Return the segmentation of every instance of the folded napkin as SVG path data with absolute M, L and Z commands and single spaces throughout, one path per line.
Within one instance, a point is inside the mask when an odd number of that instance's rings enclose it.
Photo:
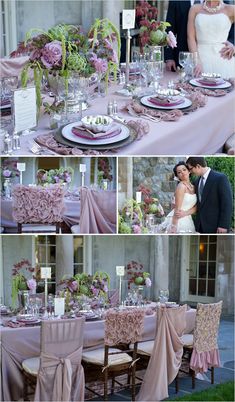
M 24 327 L 26 324 L 23 322 L 8 320 L 10 321 L 5 322 L 4 325 L 5 326 L 13 328 Z
M 223 84 L 225 81 L 222 79 L 215 79 L 211 80 L 203 79 L 204 78 L 196 80 L 200 83 L 200 84 L 210 86 L 217 86 Z
M 91 131 L 84 128 L 81 128 L 81 126 L 73 127 L 72 129 L 72 133 L 77 136 L 81 138 L 92 140 L 103 139 L 110 138 L 120 134 L 121 130 L 122 130 L 121 127 L 116 124 L 113 124 L 110 128 L 110 129 L 105 132 L 102 132 L 94 133 Z
M 154 104 L 154 105 L 166 107 L 172 106 L 176 106 L 181 104 L 185 101 L 184 100 L 183 98 L 180 98 L 174 101 L 173 100 L 169 98 L 165 99 L 162 99 L 158 97 L 151 97 L 147 99 L 149 100 L 148 101 Z

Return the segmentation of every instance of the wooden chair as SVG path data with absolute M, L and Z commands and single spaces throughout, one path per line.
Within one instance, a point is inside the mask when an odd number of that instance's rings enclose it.
M 219 326 L 223 302 L 221 301 L 217 303 L 207 304 L 198 303 L 197 306 L 196 318 L 194 334 L 184 334 L 181 339 L 184 345 L 183 349 L 184 349 L 182 360 L 182 366 L 188 365 L 189 369 L 187 372 L 183 367 L 180 368 L 180 372 L 188 373 L 192 378 L 192 388 L 195 389 L 195 377 L 196 373 L 205 372 L 209 369 L 211 370 L 211 384 L 214 384 L 214 367 L 218 367 L 220 364 L 219 351 L 217 342 Z M 176 392 L 179 392 L 179 373 L 176 378 L 175 385 Z
M 103 381 L 103 397 L 106 402 L 108 399 L 108 381 L 110 377 L 112 380 L 111 389 L 111 393 L 113 393 L 115 384 L 116 383 L 123 387 L 130 387 L 130 383 L 129 379 L 131 378 L 132 401 L 135 401 L 135 377 L 138 341 L 140 340 L 143 331 L 144 319 L 144 309 L 130 309 L 119 311 L 115 311 L 114 309 L 110 309 L 107 313 L 105 319 L 105 333 L 104 348 L 90 351 L 84 351 L 82 357 L 82 361 L 85 371 L 86 383 L 89 382 L 89 376 L 93 371 L 95 374 L 95 380 L 99 379 Z M 116 380 L 116 377 L 123 374 L 128 374 L 127 384 L 123 386 L 120 382 Z M 99 396 L 101 395 L 93 389 L 85 387 L 90 391 Z M 135 344 L 131 352 L 127 346 L 131 343 Z
M 17 227 L 18 233 L 22 233 L 22 225 L 44 225 L 43 228 L 34 228 L 30 226 L 30 232 L 36 229 L 37 232 L 46 231 L 48 230 L 48 224 L 53 231 L 52 225 L 56 227 L 56 233 L 60 233 L 61 224 L 63 220 L 64 204 L 64 189 L 59 185 L 53 185 L 46 187 L 37 186 L 35 187 L 30 187 L 22 185 L 16 185 L 13 189 L 12 195 L 13 197 L 13 218 L 17 223 Z
M 81 361 L 83 342 L 84 322 L 85 318 L 78 318 L 76 319 L 52 320 L 42 321 L 41 330 L 41 349 L 40 356 L 26 359 L 22 362 L 22 366 L 24 382 L 24 388 L 23 397 L 27 401 L 31 391 L 35 392 L 35 400 L 40 401 L 61 401 L 66 400 L 77 401 L 84 400 L 84 373 Z

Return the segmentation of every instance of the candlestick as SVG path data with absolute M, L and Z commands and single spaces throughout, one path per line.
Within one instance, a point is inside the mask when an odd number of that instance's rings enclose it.
M 128 88 L 129 81 L 129 77 L 130 65 L 129 67 L 130 59 L 130 42 L 131 38 L 130 29 L 134 28 L 135 24 L 135 10 L 123 10 L 122 17 L 122 27 L 123 29 L 127 29 L 126 42 L 126 66 L 125 81 L 126 79 L 125 87 Z
M 142 194 L 139 190 L 137 193 L 136 191 L 136 201 L 137 203 L 141 203 L 141 198 Z
M 82 187 L 84 187 L 85 183 L 85 179 L 86 165 L 84 164 L 80 164 L 79 169 L 82 175 Z
M 26 169 L 26 164 L 24 163 L 17 163 L 17 169 L 20 173 L 20 183 L 22 186 L 22 178 L 23 180 L 22 171 L 23 173 Z
M 41 267 L 41 279 L 44 279 L 45 281 L 45 312 L 47 308 L 48 289 L 48 284 L 47 279 L 51 279 L 51 267 Z
M 125 274 L 125 266 L 116 266 L 116 273 L 118 277 L 119 275 L 119 304 L 121 304 L 122 294 L 122 278 Z

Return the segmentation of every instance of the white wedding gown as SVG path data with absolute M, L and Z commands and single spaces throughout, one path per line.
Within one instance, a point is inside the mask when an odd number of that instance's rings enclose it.
M 228 16 L 224 13 L 214 14 L 209 15 L 207 14 L 198 13 L 195 18 L 196 40 L 197 38 L 198 50 L 199 56 L 202 63 L 203 68 L 203 72 L 208 73 L 220 73 L 223 78 L 231 78 L 235 76 L 235 59 L 233 56 L 231 60 L 223 59 L 220 55 L 220 51 L 223 46 L 223 42 L 227 40 L 230 28 L 231 28 L 231 22 Z
M 179 219 L 177 225 L 177 233 L 183 232 L 190 233 L 196 233 L 195 228 L 193 220 L 191 215 L 188 215 L 184 217 Z M 186 211 L 190 209 L 194 206 L 195 206 L 197 202 L 197 198 L 196 194 L 185 193 L 184 196 L 182 205 L 180 209 L 184 211 Z M 163 223 L 161 224 L 161 228 L 166 230 L 166 232 L 170 232 L 170 227 L 172 223 L 172 219 L 174 214 L 174 208 L 166 217 Z

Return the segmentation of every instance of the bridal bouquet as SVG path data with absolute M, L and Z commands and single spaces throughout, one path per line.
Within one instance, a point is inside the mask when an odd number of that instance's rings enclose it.
M 154 46 L 156 45 L 161 46 L 169 46 L 173 48 L 176 47 L 176 39 L 173 33 L 170 30 L 167 34 L 166 30 L 168 26 L 169 28 L 171 25 L 170 23 L 161 21 L 157 21 L 158 12 L 157 8 L 148 3 L 148 1 L 144 0 L 140 1 L 136 8 L 136 14 L 137 20 L 139 17 L 140 33 L 140 43 L 142 47 L 147 45 Z
M 151 287 L 151 282 L 150 275 L 149 273 L 144 271 L 143 264 L 139 263 L 135 261 L 131 261 L 127 264 L 126 269 L 126 271 L 128 283 L 128 288 L 129 290 L 132 283 L 138 286 L 142 286 Z
M 58 169 L 52 169 L 48 171 L 47 171 L 43 169 L 39 169 L 37 173 L 37 180 L 39 185 L 60 184 L 67 184 L 71 183 L 73 175 L 73 169 L 69 167 L 65 168 L 62 167 Z
M 36 273 L 36 269 L 32 267 L 31 263 L 28 260 L 24 259 L 19 262 L 13 265 L 12 274 L 12 303 L 15 308 L 17 299 L 18 295 L 19 290 L 29 290 L 33 292 L 31 293 L 35 293 L 37 284 L 36 281 L 35 277 Z M 29 277 L 29 274 L 32 274 L 32 277 Z

